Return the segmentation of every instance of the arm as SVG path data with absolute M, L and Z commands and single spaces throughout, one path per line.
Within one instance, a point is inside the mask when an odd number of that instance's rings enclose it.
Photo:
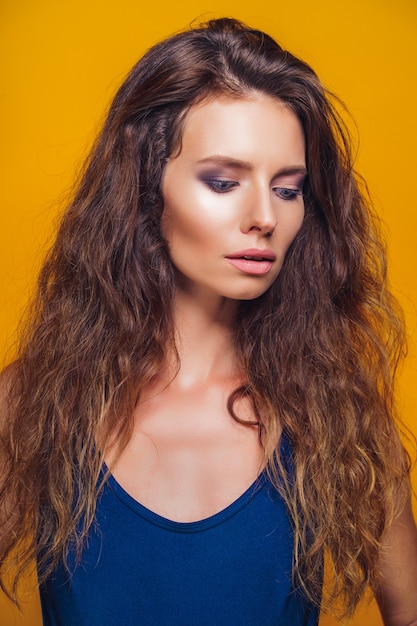
M 413 518 L 410 496 L 408 494 L 404 507 L 388 531 L 384 543 L 384 551 L 381 561 L 381 569 L 382 577 L 381 582 L 376 592 L 376 597 L 385 626 L 417 626 L 417 528 Z

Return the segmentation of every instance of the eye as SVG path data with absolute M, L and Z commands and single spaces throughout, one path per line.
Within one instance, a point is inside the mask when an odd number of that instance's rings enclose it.
M 238 186 L 238 182 L 225 179 L 217 179 L 213 178 L 211 179 L 205 179 L 204 181 L 207 186 L 213 191 L 217 193 L 226 193 Z
M 302 197 L 303 194 L 301 189 L 295 189 L 283 187 L 274 187 L 273 190 L 278 197 L 284 200 L 289 201 L 293 201 L 297 199 L 297 197 Z

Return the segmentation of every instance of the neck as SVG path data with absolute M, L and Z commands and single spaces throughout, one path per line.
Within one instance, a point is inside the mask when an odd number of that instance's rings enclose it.
M 180 368 L 172 384 L 185 388 L 194 387 L 212 380 L 236 378 L 238 374 L 233 343 L 233 331 L 239 302 L 224 298 L 218 298 L 199 300 L 189 293 L 178 290 L 174 302 L 174 319 Z

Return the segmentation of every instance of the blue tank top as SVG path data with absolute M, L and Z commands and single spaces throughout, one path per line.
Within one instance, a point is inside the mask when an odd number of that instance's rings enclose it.
M 188 523 L 175 522 L 155 514 L 132 498 L 111 476 L 97 503 L 96 523 L 91 529 L 81 565 L 73 567 L 73 555 L 69 555 L 70 573 L 61 565 L 40 589 L 44 626 L 312 626 L 318 624 L 319 612 L 292 585 L 293 533 L 285 505 L 280 495 L 263 473 L 249 489 L 227 508 L 204 520 Z

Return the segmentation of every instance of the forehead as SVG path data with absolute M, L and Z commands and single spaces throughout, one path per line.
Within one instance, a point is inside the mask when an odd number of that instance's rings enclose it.
M 300 163 L 304 162 L 304 136 L 301 124 L 294 112 L 283 102 L 266 95 L 256 94 L 250 97 L 238 98 L 223 96 L 208 99 L 191 107 L 183 120 L 181 145 L 178 156 L 194 159 L 206 158 L 212 155 L 223 154 L 240 159 L 251 160 L 256 157 L 275 158 L 285 157 Z

